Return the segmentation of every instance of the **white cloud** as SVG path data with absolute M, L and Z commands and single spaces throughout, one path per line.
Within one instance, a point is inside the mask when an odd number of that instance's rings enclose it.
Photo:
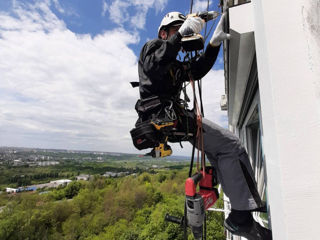
M 54 5 L 57 10 L 61 13 L 65 13 L 65 11 L 61 6 L 59 2 L 59 0 L 53 0 Z
M 102 0 L 102 11 L 101 16 L 105 16 L 107 9 L 108 11 L 108 6 L 105 0 Z
M 226 112 L 222 112 L 220 106 L 221 95 L 225 94 L 224 75 L 224 70 L 211 70 L 204 78 L 202 81 L 203 87 L 202 85 L 203 97 L 202 95 L 205 112 L 205 117 L 210 120 L 224 127 L 228 127 L 226 118 L 227 116 Z
M 133 107 L 138 96 L 138 91 L 130 87 L 129 82 L 137 80 L 137 60 L 135 55 L 128 45 L 139 41 L 137 35 L 128 33 L 121 28 L 106 32 L 93 38 L 89 35 L 78 35 L 68 30 L 63 21 L 59 20 L 49 9 L 48 3 L 35 2 L 34 6 L 18 4 L 15 9 L 16 17 L 0 13 L 0 74 L 0 132 L 0 145 L 15 145 L 97 150 L 116 151 L 135 151 L 128 134 L 137 117 Z
M 137 58 L 128 45 L 136 43 L 140 40 L 136 34 L 130 33 L 120 28 L 100 34 L 93 38 L 89 35 L 76 34 L 67 29 L 65 23 L 59 19 L 49 10 L 50 1 L 42 2 L 37 1 L 33 6 L 29 5 L 16 3 L 14 17 L 0 11 L 0 145 L 27 146 L 33 147 L 132 152 L 137 152 L 132 144 L 129 132 L 134 125 L 137 117 L 134 106 L 138 96 L 138 90 L 130 88 L 129 81 L 137 81 Z M 203 98 L 206 117 L 222 125 L 227 124 L 221 120 L 227 115 L 219 110 L 220 95 L 224 93 L 223 72 L 211 70 L 203 80 Z M 191 151 L 189 146 L 182 149 L 176 145 L 174 149 L 174 154 L 183 155 L 189 155 Z M 191 145 L 184 142 L 184 146 Z
M 130 3 L 125 1 L 117 0 L 116 0 L 112 2 L 112 3 L 109 7 L 108 12 L 109 10 L 110 19 L 115 23 L 121 26 L 123 26 L 123 22 L 124 23 L 128 21 L 130 17 L 127 9 L 130 5 Z
M 68 7 L 64 6 L 61 5 L 59 1 L 59 0 L 44 0 L 44 4 L 49 6 L 50 4 L 51 6 L 51 1 L 52 1 L 53 4 L 56 10 L 60 13 L 64 15 L 70 16 L 74 16 L 79 17 L 79 15 L 74 9 L 69 6 Z
M 155 9 L 156 13 L 160 12 L 164 9 L 167 4 L 168 0 L 113 0 L 109 8 L 108 9 L 111 20 L 115 23 L 122 27 L 126 23 L 130 23 L 133 28 L 139 29 L 143 29 L 145 25 L 147 13 L 151 7 Z

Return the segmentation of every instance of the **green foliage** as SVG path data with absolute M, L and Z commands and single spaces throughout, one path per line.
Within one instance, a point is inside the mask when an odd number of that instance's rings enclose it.
M 161 173 L 160 173 L 158 177 L 159 184 L 160 183 L 161 183 L 165 181 L 167 177 L 165 176 L 167 175 L 165 175 Z
M 139 176 L 140 182 L 151 182 L 151 179 L 150 174 L 146 173 L 142 173 L 144 174 L 141 174 L 140 178 Z
M 69 183 L 65 189 L 65 194 L 66 198 L 72 198 L 77 195 L 81 187 L 81 183 L 76 181 L 72 181 L 74 182 Z
M 96 175 L 90 182 L 73 182 L 66 186 L 58 189 L 51 189 L 49 194 L 25 193 L 7 196 L 3 201 L 6 205 L 0 214 L 0 239 L 7 240 L 33 239 L 64 240 L 71 240 L 75 239 L 84 240 L 154 240 L 183 240 L 183 230 L 179 225 L 167 222 L 163 219 L 167 213 L 174 216 L 182 217 L 184 209 L 184 184 L 187 174 L 187 169 L 184 170 L 164 171 L 155 174 L 143 173 L 138 176 L 130 176 L 114 179 L 106 179 Z M 208 239 L 225 239 L 222 226 L 223 220 L 223 213 L 209 212 L 207 225 Z M 224 201 L 220 201 L 216 204 L 220 208 Z M 189 240 L 193 238 L 189 230 Z

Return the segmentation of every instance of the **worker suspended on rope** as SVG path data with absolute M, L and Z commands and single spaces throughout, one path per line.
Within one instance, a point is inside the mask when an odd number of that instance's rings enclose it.
M 142 48 L 138 65 L 139 83 L 135 86 L 139 86 L 140 98 L 136 105 L 139 118 L 136 124 L 136 129 L 131 133 L 135 146 L 139 149 L 144 149 L 159 144 L 155 138 L 161 138 L 163 144 L 162 153 L 167 149 L 166 142 L 188 141 L 193 142 L 189 133 L 196 133 L 197 125 L 196 117 L 193 111 L 186 109 L 186 101 L 180 98 L 184 83 L 200 79 L 208 73 L 216 61 L 221 42 L 230 37 L 223 30 L 223 22 L 226 15 L 223 14 L 204 52 L 193 61 L 183 62 L 176 59 L 182 47 L 182 38 L 188 35 L 198 33 L 203 29 L 204 21 L 199 17 L 191 17 L 187 18 L 179 12 L 169 12 L 163 19 L 158 29 L 158 38 L 147 42 Z M 260 240 L 272 239 L 271 231 L 259 225 L 253 218 L 251 212 L 263 209 L 264 205 L 258 193 L 253 173 L 248 156 L 238 137 L 229 131 L 204 118 L 200 120 L 203 131 L 203 141 L 199 140 L 195 144 L 200 147 L 199 141 L 203 144 L 204 151 L 211 164 L 216 168 L 217 175 L 225 194 L 229 197 L 232 209 L 225 223 L 225 227 L 234 234 L 243 236 L 249 239 Z M 177 132 L 184 132 L 184 135 L 158 134 L 148 127 L 150 122 L 158 129 L 173 129 Z M 140 139 L 141 133 L 145 137 Z

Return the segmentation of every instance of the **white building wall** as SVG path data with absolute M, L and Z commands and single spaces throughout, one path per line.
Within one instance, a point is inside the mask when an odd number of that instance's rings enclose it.
M 318 222 L 320 211 L 320 100 L 320 0 L 254 0 L 255 36 L 260 92 L 263 133 L 263 145 L 267 167 L 269 200 L 271 211 L 271 217 L 274 240 L 284 240 L 319 239 Z

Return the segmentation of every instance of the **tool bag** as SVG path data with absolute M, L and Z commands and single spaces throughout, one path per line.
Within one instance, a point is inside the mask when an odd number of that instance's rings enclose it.
M 159 136 L 160 132 L 156 130 L 154 126 L 152 125 L 150 120 L 145 121 L 140 123 L 137 123 L 135 128 L 133 128 L 130 132 L 133 143 L 135 147 L 139 150 L 156 147 L 159 145 Z
M 159 97 L 155 96 L 144 99 L 140 100 L 140 98 L 137 102 L 135 106 L 135 108 L 140 118 L 144 121 L 146 117 L 147 117 L 153 114 L 158 114 L 160 110 L 161 112 L 162 107 L 162 103 Z
M 157 147 L 159 144 L 159 140 L 160 134 L 151 123 L 150 115 L 151 116 L 158 113 L 157 112 L 161 111 L 162 104 L 159 98 L 156 96 L 145 99 L 141 100 L 139 99 L 136 104 L 135 108 L 139 116 L 139 118 L 135 126 L 130 132 L 132 140 L 134 145 L 139 151 L 144 149 Z
M 176 115 L 174 110 L 172 101 L 161 101 L 159 97 L 156 96 L 141 100 L 138 100 L 135 107 L 138 113 L 139 118 L 135 126 L 130 132 L 134 146 L 139 150 L 150 148 L 158 147 L 160 143 L 164 143 L 167 142 L 168 136 L 175 125 Z

